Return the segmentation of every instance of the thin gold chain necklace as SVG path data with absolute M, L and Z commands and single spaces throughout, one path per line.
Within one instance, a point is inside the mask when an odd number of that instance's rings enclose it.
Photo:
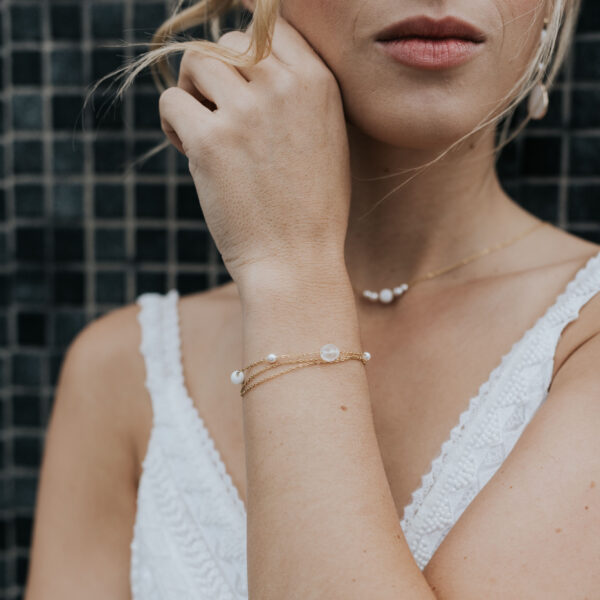
M 420 277 L 415 278 L 396 287 L 392 288 L 384 288 L 378 292 L 367 290 L 362 291 L 362 296 L 373 302 L 378 301 L 385 304 L 391 303 L 393 299 L 402 295 L 412 286 L 418 282 L 428 280 L 462 266 L 492 252 L 496 251 L 516 242 L 537 229 L 545 225 L 550 225 L 545 221 L 540 221 L 533 226 L 529 228 L 525 231 L 507 240 L 488 247 L 478 252 L 468 256 L 449 266 L 433 271 L 431 271 Z

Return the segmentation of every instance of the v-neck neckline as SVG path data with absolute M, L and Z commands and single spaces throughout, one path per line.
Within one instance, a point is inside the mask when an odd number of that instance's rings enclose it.
M 574 286 L 591 267 L 594 262 L 600 261 L 600 251 L 589 258 L 583 266 L 579 268 L 575 274 L 546 310 L 535 321 L 512 345 L 489 374 L 485 381 L 480 385 L 477 393 L 469 401 L 467 406 L 461 413 L 457 422 L 431 462 L 427 471 L 422 475 L 420 485 L 412 492 L 410 502 L 404 507 L 400 523 L 405 522 L 406 518 L 415 514 L 434 482 L 433 474 L 436 467 L 453 448 L 460 434 L 464 432 L 463 426 L 479 403 L 493 381 L 497 377 L 521 344 L 530 337 L 563 301 Z M 243 516 L 247 518 L 247 509 L 215 442 L 191 396 L 183 375 L 182 342 L 180 330 L 179 291 L 174 287 L 169 293 L 174 295 L 173 304 L 173 327 L 175 338 L 173 346 L 175 354 L 173 367 L 177 370 L 177 380 L 180 391 L 193 415 L 199 428 L 206 439 L 216 468 L 220 474 L 227 492 L 231 494 Z

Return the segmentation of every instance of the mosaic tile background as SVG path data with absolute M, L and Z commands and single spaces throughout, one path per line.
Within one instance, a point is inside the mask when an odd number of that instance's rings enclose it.
M 92 319 L 146 291 L 164 292 L 176 286 L 182 294 L 213 287 L 229 280 L 205 224 L 185 162 L 172 147 L 125 176 L 124 166 L 163 138 L 158 121 L 157 94 L 149 76 L 141 77 L 122 103 L 101 118 L 102 87 L 93 106 L 81 115 L 83 96 L 89 85 L 121 63 L 131 50 L 107 46 L 122 41 L 144 40 L 165 15 L 170 3 L 159 0 L 0 0 L 0 316 L 0 598 L 22 598 L 26 574 L 41 452 L 56 379 L 66 347 L 81 328 Z M 583 237 L 600 242 L 600 6 L 595 0 L 585 0 L 574 46 L 560 80 L 551 95 L 551 113 L 503 152 L 499 168 L 505 188 L 527 209 Z M 239 12 L 226 19 L 224 29 L 239 26 Z

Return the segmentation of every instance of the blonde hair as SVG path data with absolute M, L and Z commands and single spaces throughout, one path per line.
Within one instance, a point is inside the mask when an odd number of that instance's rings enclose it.
M 86 102 L 98 85 L 107 78 L 117 75 L 123 80 L 116 93 L 115 100 L 119 99 L 141 71 L 150 66 L 155 84 L 160 92 L 177 83 L 174 74 L 169 65 L 168 58 L 175 53 L 191 49 L 202 55 L 216 58 L 235 66 L 252 66 L 267 56 L 271 49 L 273 31 L 282 0 L 256 0 L 250 23 L 252 27 L 250 43 L 246 51 L 239 53 L 209 40 L 188 39 L 177 40 L 176 35 L 197 26 L 209 24 L 212 39 L 218 39 L 221 29 L 220 19 L 233 9 L 243 7 L 241 0 L 198 0 L 186 8 L 182 8 L 185 0 L 177 0 L 170 16 L 155 32 L 149 44 L 149 50 L 123 66 L 100 79 L 88 94 Z M 533 10 L 535 15 L 550 6 L 546 37 L 538 46 L 534 57 L 512 88 L 497 103 L 475 128 L 454 142 L 432 160 L 422 165 L 391 174 L 362 180 L 386 179 L 408 171 L 417 171 L 413 177 L 421 171 L 439 160 L 457 145 L 485 127 L 504 121 L 498 143 L 494 149 L 496 160 L 501 149 L 519 134 L 531 118 L 527 115 L 519 125 L 510 134 L 510 126 L 516 109 L 538 83 L 543 83 L 550 89 L 562 65 L 571 43 L 580 9 L 581 0 L 540 0 Z M 146 159 L 170 145 L 168 139 L 135 161 Z M 394 192 L 397 187 L 381 199 Z

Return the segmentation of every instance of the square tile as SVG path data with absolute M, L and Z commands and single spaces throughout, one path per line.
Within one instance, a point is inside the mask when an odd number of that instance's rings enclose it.
M 95 231 L 94 248 L 95 246 L 95 261 L 121 262 L 126 260 L 125 231 L 123 228 L 102 228 L 98 227 Z
M 54 85 L 74 85 L 83 84 L 83 73 L 82 54 L 79 49 L 60 49 L 55 50 L 51 54 L 51 59 L 52 75 L 51 80 Z
M 136 232 L 136 260 L 145 261 L 165 261 L 167 258 L 167 233 L 164 229 L 152 228 L 140 228 Z
M 16 427 L 37 427 L 41 426 L 41 404 L 39 395 L 30 393 L 14 393 L 12 397 L 12 424 Z
M 582 135 L 574 135 L 570 137 L 570 174 L 578 176 L 597 176 L 599 172 L 600 158 L 600 137 L 596 136 Z
M 94 159 L 94 168 L 96 173 L 123 173 L 127 165 L 125 164 L 126 154 L 126 148 L 124 139 L 102 139 L 94 141 L 93 145 Z
M 100 271 L 96 273 L 96 302 L 100 304 L 114 304 L 121 305 L 125 303 L 126 295 L 126 282 L 124 273 L 111 271 Z
M 39 95 L 25 94 L 15 94 L 12 98 L 12 102 L 13 128 L 19 130 L 41 130 L 43 127 L 43 110 L 42 97 Z
M 195 263 L 202 264 L 207 262 L 209 257 L 209 246 L 212 242 L 212 239 L 207 231 L 199 229 L 186 229 L 177 230 L 177 261 L 184 263 Z
M 106 4 L 94 3 L 91 7 L 91 33 L 94 39 L 122 39 L 124 36 L 124 17 L 125 3 L 114 3 Z
M 78 174 L 83 173 L 84 167 L 84 150 L 82 142 L 73 136 L 66 140 L 54 140 L 53 145 L 53 172 L 57 175 Z
M 181 184 L 176 187 L 176 215 L 178 219 L 188 220 L 193 219 L 204 220 L 204 218 L 202 210 L 195 186 L 192 182 L 188 184 Z
M 84 216 L 84 190 L 82 184 L 70 184 L 66 183 L 62 184 L 54 184 L 53 191 L 53 213 L 55 221 L 80 223 Z
M 550 176 L 555 175 L 560 172 L 561 157 L 562 153 L 560 136 L 548 136 L 535 137 L 529 136 L 524 139 L 521 161 L 521 174 L 533 176 Z
M 46 303 L 50 301 L 48 285 L 44 270 L 37 268 L 25 268 L 18 262 L 14 280 L 14 301 L 23 304 L 32 304 Z M 3 283 L 0 279 L 0 292 L 3 288 Z
M 159 26 L 164 22 L 167 17 L 164 2 L 153 2 L 149 0 L 144 2 L 135 2 L 134 7 L 133 32 L 136 40 L 149 41 L 152 35 Z
M 144 269 L 145 270 L 136 272 L 136 297 L 144 293 L 149 292 L 165 293 L 167 290 L 167 278 L 166 273 L 159 271 L 151 271 Z
M 124 190 L 122 185 L 118 184 L 97 184 L 94 189 L 94 214 L 96 218 L 111 219 L 121 220 L 125 215 L 125 209 Z
M 12 81 L 13 85 L 40 85 L 42 81 L 41 72 L 41 53 L 36 50 L 14 50 L 12 54 Z
M 82 112 L 83 108 L 84 97 L 80 94 L 57 94 L 52 99 L 52 125 L 55 130 L 78 131 L 82 131 L 84 121 Z
M 167 190 L 165 185 L 153 184 L 138 184 L 135 189 L 136 218 L 156 218 L 161 219 L 166 218 L 166 198 Z
M 83 310 L 76 310 L 72 309 L 67 311 L 57 311 L 54 320 L 54 330 L 53 328 L 54 341 L 57 347 L 64 347 L 68 346 L 79 332 L 83 329 L 87 322 L 85 314 Z
M 13 41 L 39 41 L 42 39 L 41 30 L 41 19 L 40 6 L 35 4 L 31 5 L 21 5 L 17 4 L 10 6 L 10 29 Z
M 44 187 L 40 184 L 16 184 L 14 188 L 15 202 L 15 215 L 18 217 L 42 217 L 45 215 L 44 194 Z
M 36 354 L 28 354 L 24 352 L 15 352 L 12 357 L 12 369 L 11 380 L 14 385 L 29 386 L 38 386 L 41 382 L 42 361 L 40 356 Z
M 57 305 L 69 305 L 80 306 L 86 301 L 85 286 L 85 277 L 83 271 L 68 271 L 56 270 L 54 274 L 54 283 L 53 281 L 54 294 L 53 303 Z
M 17 341 L 20 346 L 34 346 L 43 347 L 46 343 L 47 338 L 46 333 L 46 315 L 43 313 L 28 311 L 20 311 L 17 315 Z
M 51 35 L 54 40 L 68 40 L 77 41 L 81 39 L 82 33 L 82 24 L 81 7 L 78 2 L 71 4 L 57 4 L 53 2 L 50 7 L 50 19 Z
M 70 262 L 80 262 L 84 260 L 85 256 L 85 241 L 83 227 L 54 227 L 53 234 L 54 260 L 59 263 Z
M 46 256 L 46 236 L 44 227 L 34 226 L 20 226 L 15 229 L 15 235 L 16 257 L 17 261 L 43 261 Z
M 13 142 L 13 158 L 14 164 L 13 166 L 15 174 L 41 174 L 43 171 L 43 147 L 41 141 L 31 140 L 17 140 Z

